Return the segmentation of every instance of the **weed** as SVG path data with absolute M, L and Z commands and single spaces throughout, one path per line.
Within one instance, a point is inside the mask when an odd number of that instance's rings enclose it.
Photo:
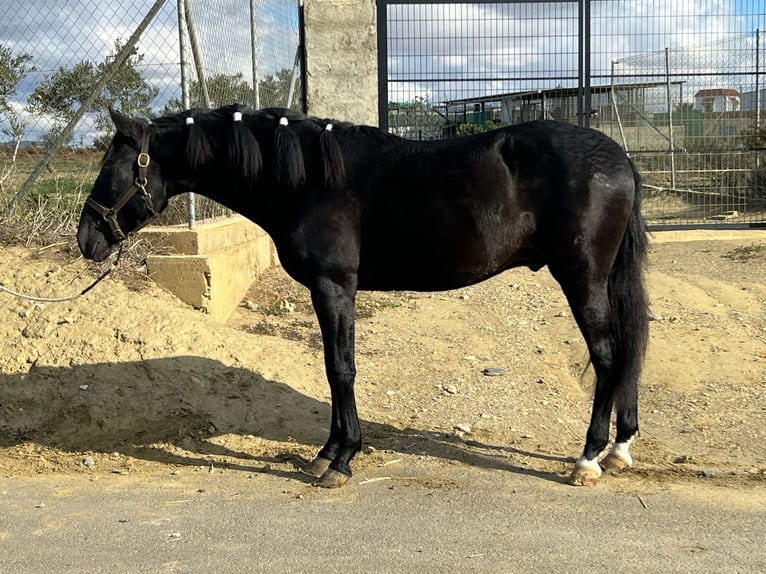
M 747 262 L 751 260 L 763 257 L 766 257 L 766 245 L 757 245 L 753 244 L 749 246 L 741 246 L 734 249 L 733 250 L 722 255 L 722 257 L 741 262 Z

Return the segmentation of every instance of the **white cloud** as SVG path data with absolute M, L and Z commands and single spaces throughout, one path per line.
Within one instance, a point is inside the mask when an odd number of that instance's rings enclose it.
M 421 98 L 436 101 L 497 93 L 577 85 L 578 12 L 576 2 L 468 3 L 389 5 L 389 100 L 401 101 Z M 757 26 L 766 28 L 766 11 L 760 3 L 729 0 L 596 0 L 592 1 L 592 84 L 608 84 L 612 60 L 620 60 L 621 74 L 635 74 L 633 81 L 648 81 L 664 72 L 663 48 L 675 48 L 675 72 L 681 74 L 704 73 L 711 84 L 728 80 L 716 71 L 733 69 L 725 46 L 714 43 L 752 31 Z M 17 100 L 22 103 L 36 84 L 59 66 L 70 66 L 83 59 L 102 61 L 119 39 L 125 42 L 155 1 L 69 0 L 58 2 L 47 0 L 0 0 L 0 42 L 15 51 L 30 53 L 38 70 L 21 84 Z M 242 0 L 192 1 L 195 26 L 202 46 L 204 65 L 207 75 L 242 73 L 245 80 L 251 82 L 249 3 Z M 161 90 L 156 107 L 180 93 L 176 2 L 167 2 L 138 44 L 144 59 L 143 76 Z M 260 2 L 257 23 L 259 54 L 258 68 L 261 77 L 292 66 L 297 32 L 297 0 Z M 745 39 L 741 52 L 753 51 Z M 739 14 L 743 7 L 757 14 Z M 693 46 L 706 46 L 696 52 L 687 49 Z
M 389 101 L 402 102 L 407 102 L 419 100 L 422 101 L 432 101 L 433 95 L 432 91 L 428 88 L 422 85 L 415 83 L 403 82 L 405 83 L 389 83 Z
M 69 68 L 84 60 L 99 63 L 114 51 L 115 41 L 125 43 L 154 4 L 156 0 L 139 0 L 128 2 L 113 0 L 69 0 L 58 2 L 47 0 L 0 0 L 0 43 L 10 48 L 14 54 L 29 53 L 36 71 L 29 74 L 19 85 L 14 101 L 23 105 L 36 85 L 60 67 Z M 234 75 L 241 73 L 245 82 L 252 83 L 251 41 L 249 2 L 241 0 L 218 0 L 214 2 L 191 1 L 194 24 L 202 51 L 203 69 L 208 77 L 218 74 Z M 180 62 L 177 7 L 175 2 L 166 2 L 136 45 L 144 60 L 139 68 L 143 77 L 161 91 L 153 104 L 158 112 L 169 99 L 180 97 Z M 260 78 L 292 66 L 298 39 L 298 0 L 256 2 L 258 8 L 256 26 L 260 51 L 258 66 Z M 38 118 L 30 123 L 30 130 L 37 138 L 50 127 L 51 118 Z M 90 134 L 91 128 L 84 119 L 74 140 L 80 139 L 80 132 Z M 197 78 L 193 64 L 190 73 Z
M 430 88 L 436 101 L 505 92 L 576 86 L 578 73 L 578 9 L 576 3 L 520 3 L 433 5 L 394 5 L 389 7 L 389 72 L 393 90 L 398 82 L 416 83 Z M 650 66 L 651 54 L 669 47 L 676 56 L 675 71 L 679 75 L 699 73 L 702 77 L 714 70 L 726 72 L 732 68 L 731 53 L 739 51 L 742 61 L 753 55 L 752 47 L 727 48 L 721 41 L 753 32 L 757 25 L 766 26 L 766 10 L 754 3 L 751 7 L 735 0 L 603 0 L 591 2 L 591 80 L 594 85 L 609 83 L 612 61 L 645 55 L 647 60 L 643 67 L 631 81 L 653 81 L 664 75 L 664 54 L 661 68 Z M 745 8 L 757 14 L 738 13 Z M 752 77 L 727 81 L 752 81 Z M 690 47 L 703 47 L 694 53 Z M 631 71 L 623 65 L 622 74 Z M 751 61 L 744 66 L 752 69 Z

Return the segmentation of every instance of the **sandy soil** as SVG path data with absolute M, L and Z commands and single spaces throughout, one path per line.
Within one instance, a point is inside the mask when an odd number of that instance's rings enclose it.
M 151 473 L 208 472 L 211 467 L 251 473 L 266 472 L 298 480 L 296 469 L 323 444 L 329 419 L 329 390 L 324 377 L 320 341 L 306 291 L 277 268 L 261 276 L 225 326 L 187 307 L 134 271 L 121 271 L 75 302 L 43 305 L 0 294 L 0 475 L 32 475 L 37 473 L 130 474 L 139 478 Z M 366 447 L 354 460 L 355 480 L 361 481 L 380 473 L 429 465 L 449 488 L 449 465 L 461 464 L 533 474 L 547 480 L 564 481 L 581 449 L 589 417 L 592 379 L 583 342 L 560 290 L 547 271 L 512 270 L 483 284 L 447 293 L 362 293 L 358 297 L 357 394 Z M 766 233 L 732 234 L 657 234 L 651 245 L 648 283 L 652 304 L 651 341 L 641 388 L 641 436 L 632 450 L 636 462 L 625 478 L 693 487 L 701 479 L 742 488 L 763 484 L 766 472 Z M 93 273 L 70 244 L 38 249 L 5 246 L 0 254 L 0 281 L 7 287 L 48 296 L 72 293 L 88 283 Z M 503 376 L 485 376 L 484 367 L 503 368 Z

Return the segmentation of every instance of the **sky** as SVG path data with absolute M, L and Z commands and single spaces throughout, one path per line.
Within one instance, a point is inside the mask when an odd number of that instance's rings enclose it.
M 509 92 L 577 85 L 578 67 L 578 5 L 571 2 L 471 4 L 444 6 L 422 5 L 394 5 L 389 7 L 389 91 L 394 94 L 389 100 L 406 101 L 418 96 L 434 101 Z M 729 73 L 753 69 L 755 28 L 766 28 L 766 1 L 758 0 L 595 0 L 591 5 L 591 59 L 592 85 L 610 84 L 613 60 L 618 81 L 654 81 L 664 74 L 664 48 L 671 48 L 671 72 L 680 76 L 694 74 L 707 77 L 706 82 L 735 82 L 739 88 L 752 81 L 752 73 L 736 78 L 722 78 L 720 72 Z
M 116 40 L 127 41 L 156 0 L 133 0 L 129 2 L 110 0 L 23 0 L 0 0 L 0 43 L 8 47 L 16 54 L 25 53 L 34 56 L 30 63 L 37 69 L 19 84 L 13 106 L 22 114 L 28 97 L 36 85 L 61 66 L 69 68 L 83 60 L 100 63 L 113 51 Z M 218 74 L 242 74 L 245 81 L 252 85 L 250 2 L 246 0 L 190 0 L 194 26 L 201 45 L 203 67 L 208 77 Z M 143 78 L 161 91 L 153 104 L 160 111 L 169 99 L 180 99 L 180 64 L 177 2 L 167 0 L 138 42 L 138 51 L 144 57 L 140 68 Z M 259 78 L 292 66 L 298 41 L 297 20 L 297 0 L 256 0 L 256 11 Z M 55 119 L 35 116 L 30 127 L 30 140 L 49 128 Z M 93 117 L 86 117 L 78 128 L 75 139 L 93 139 Z
M 474 95 L 572 85 L 577 75 L 577 3 L 553 1 L 549 2 L 424 5 L 392 5 L 388 6 L 390 100 L 405 101 L 420 97 L 436 101 Z M 664 73 L 664 47 L 672 48 L 674 74 L 699 74 L 707 83 L 734 82 L 738 88 L 752 84 L 751 61 L 754 50 L 754 29 L 766 27 L 766 0 L 593 0 L 592 5 L 591 37 L 593 85 L 609 83 L 614 60 L 618 82 Z M 19 114 L 34 85 L 60 66 L 71 66 L 83 59 L 102 61 L 118 39 L 127 40 L 155 0 L 23 0 L 0 0 L 0 42 L 15 51 L 31 54 L 37 71 L 27 76 L 14 101 Z M 249 0 L 190 0 L 197 33 L 201 40 L 206 73 L 242 74 L 251 82 Z M 169 98 L 179 98 L 179 60 L 176 1 L 168 0 L 137 46 L 144 57 L 143 76 L 161 90 L 155 105 L 159 110 Z M 297 37 L 297 0 L 257 0 L 257 24 L 258 65 L 261 76 L 292 65 Z M 31 140 L 50 125 L 53 118 L 36 118 L 29 128 Z M 77 131 L 83 141 L 93 136 L 93 120 L 89 117 Z

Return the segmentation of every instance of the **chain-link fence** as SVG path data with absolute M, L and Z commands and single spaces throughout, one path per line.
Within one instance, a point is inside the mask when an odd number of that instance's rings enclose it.
M 150 117 L 191 107 L 215 107 L 239 101 L 255 107 L 278 106 L 302 109 L 298 0 L 145 0 L 126 2 L 107 0 L 68 0 L 60 2 L 0 0 L 0 151 L 0 190 L 4 203 L 23 203 L 39 210 L 42 203 L 54 209 L 81 205 L 97 172 L 104 145 L 110 140 L 112 129 L 107 110 L 110 105 L 130 115 Z M 198 216 L 214 215 L 215 210 L 208 201 L 198 204 Z

